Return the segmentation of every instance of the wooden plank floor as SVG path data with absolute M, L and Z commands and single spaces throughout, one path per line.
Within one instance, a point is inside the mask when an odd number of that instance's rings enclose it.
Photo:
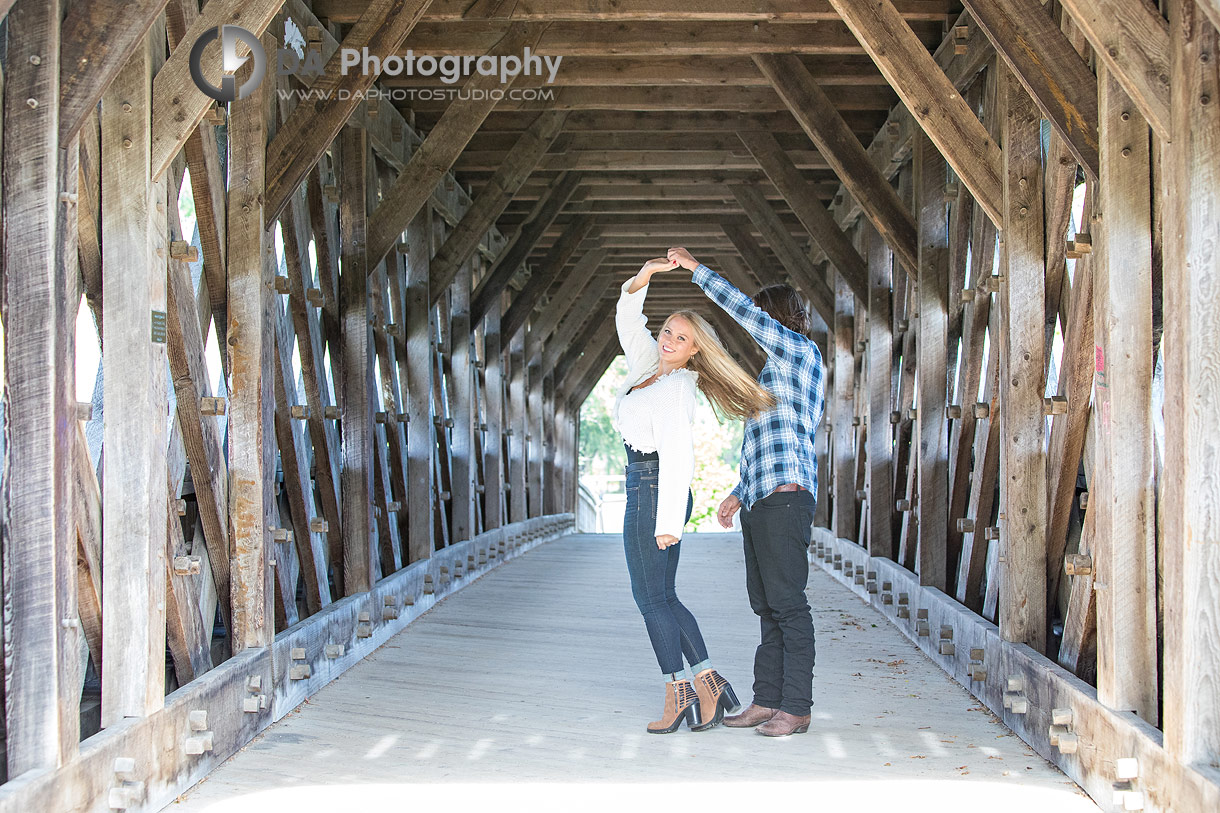
M 585 782 L 612 783 L 615 802 L 684 809 L 697 800 L 714 809 L 758 807 L 757 783 L 783 781 L 783 798 L 799 792 L 820 809 L 1034 810 L 1097 811 L 1073 783 L 1034 753 L 868 606 L 813 567 L 809 592 L 819 644 L 812 726 L 808 734 L 775 740 L 728 728 L 654 736 L 643 729 L 661 711 L 662 683 L 642 621 L 633 603 L 618 535 L 576 535 L 545 545 L 499 568 L 445 601 L 243 749 L 167 811 L 221 813 L 244 811 L 396 810 L 423 804 L 460 806 L 551 803 L 583 806 L 599 798 Z M 745 596 L 739 535 L 688 536 L 679 573 L 679 594 L 699 619 L 714 663 L 748 703 L 758 626 Z M 665 783 L 669 792 L 660 798 L 653 783 Z M 672 783 L 691 783 L 673 794 Z

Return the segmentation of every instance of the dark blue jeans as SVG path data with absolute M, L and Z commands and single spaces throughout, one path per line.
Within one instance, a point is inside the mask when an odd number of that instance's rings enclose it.
M 676 596 L 675 580 L 680 554 L 681 542 L 660 551 L 656 543 L 655 534 L 659 464 L 655 459 L 629 463 L 626 472 L 626 507 L 623 529 L 625 553 L 634 599 L 644 618 L 646 628 L 662 673 L 676 673 L 683 669 L 683 654 L 692 666 L 708 658 L 707 651 L 695 618 Z M 687 520 L 693 508 L 693 496 L 688 491 Z
M 740 513 L 746 566 L 746 585 L 751 607 L 760 620 L 761 638 L 755 657 L 754 704 L 800 716 L 809 715 L 812 703 L 812 677 L 815 660 L 815 639 L 810 607 L 805 593 L 809 569 L 807 552 L 810 542 L 815 498 L 809 491 L 772 493 Z

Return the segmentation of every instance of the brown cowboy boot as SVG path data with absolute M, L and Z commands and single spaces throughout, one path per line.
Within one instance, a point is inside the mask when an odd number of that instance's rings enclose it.
M 808 732 L 811 715 L 797 716 L 779 710 L 769 721 L 759 726 L 756 733 L 771 737 L 777 737 Z
M 707 669 L 697 674 L 693 683 L 699 700 L 701 723 L 690 727 L 692 731 L 700 731 L 712 728 L 721 722 L 726 710 L 736 710 L 740 705 L 729 683 L 713 669 Z
M 647 727 L 648 733 L 663 734 L 674 732 L 681 724 L 684 719 L 692 729 L 701 723 L 698 698 L 692 685 L 687 679 L 667 683 L 665 706 L 661 720 L 650 723 Z
M 723 722 L 726 727 L 748 728 L 757 726 L 770 720 L 777 713 L 776 709 L 752 704 L 743 712 L 734 716 L 726 717 Z

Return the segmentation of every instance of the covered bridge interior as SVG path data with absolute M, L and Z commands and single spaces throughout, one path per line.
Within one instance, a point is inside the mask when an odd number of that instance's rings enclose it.
M 4 767 L 0 811 L 159 809 L 439 601 L 511 557 L 575 530 L 580 406 L 620 350 L 611 327 L 617 287 L 647 259 L 681 244 L 744 291 L 787 280 L 807 297 L 828 373 L 812 561 L 855 592 L 1106 809 L 1220 810 L 1220 1 L 1200 0 L 554 0 L 3 0 L 2 218 Z M 563 57 L 554 75 L 442 77 L 340 70 L 344 48 L 384 61 L 394 55 Z M 192 50 L 206 33 L 229 24 L 260 37 L 266 76 L 252 82 L 253 58 L 235 69 L 241 98 L 217 104 L 191 75 Z M 737 359 L 757 373 L 763 353 L 678 271 L 653 283 L 646 307 L 653 325 L 681 306 L 707 314 Z M 203 82 L 221 88 L 223 36 L 199 57 Z

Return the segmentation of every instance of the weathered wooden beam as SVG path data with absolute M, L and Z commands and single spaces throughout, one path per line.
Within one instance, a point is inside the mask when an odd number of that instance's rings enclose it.
M 694 7 L 678 7 L 655 0 L 525 0 L 497 10 L 490 18 L 543 22 L 658 22 L 662 21 L 695 22 L 728 20 L 750 22 L 803 22 L 838 21 L 837 14 L 826 0 L 766 0 L 760 3 L 735 0 L 713 0 Z M 344 24 L 356 22 L 362 10 L 373 0 L 314 0 L 316 14 Z M 940 21 L 949 13 L 951 4 L 942 0 L 896 0 L 896 6 L 906 19 Z M 433 0 L 425 14 L 426 21 L 456 23 L 471 20 L 469 0 Z
M 593 387 L 606 371 L 613 360 L 623 350 L 614 342 L 608 342 L 603 346 L 586 352 L 577 363 L 572 366 L 564 380 L 559 384 L 562 391 L 576 405 L 582 404 Z
M 226 334 L 229 359 L 230 391 L 228 430 L 229 449 L 232 607 L 232 651 L 270 645 L 274 634 L 273 591 L 269 565 L 275 510 L 275 447 L 273 443 L 273 343 L 272 298 L 274 269 L 262 211 L 266 145 L 273 84 L 264 81 L 252 94 L 231 104 L 229 121 L 228 270 L 228 322 Z M 274 49 L 274 38 L 265 37 L 264 49 Z M 245 5 L 243 19 L 258 3 Z M 154 83 L 154 133 L 157 114 Z M 245 69 L 237 74 L 238 83 L 244 80 Z M 157 79 L 171 66 L 173 55 Z M 208 12 L 200 20 L 212 18 Z M 154 160 L 157 147 L 154 136 Z
M 196 84 L 191 76 L 190 55 L 196 43 L 203 34 L 223 25 L 242 27 L 257 37 L 262 35 L 282 4 L 284 0 L 217 0 L 206 5 L 155 77 L 153 87 L 152 123 L 151 176 L 158 177 L 167 170 L 171 161 L 198 126 L 213 102 Z M 204 48 L 200 62 L 203 79 L 215 86 L 220 87 L 223 68 L 220 37 Z M 235 49 L 239 57 L 248 57 L 251 49 L 239 40 Z M 268 53 L 275 54 L 274 46 Z
M 608 253 L 604 248 L 593 248 L 583 254 L 571 271 L 564 275 L 561 282 L 551 297 L 551 305 L 537 314 L 530 326 L 530 333 L 538 339 L 536 345 L 539 349 L 558 325 L 561 318 L 565 316 L 585 288 L 592 283 Z M 488 318 L 492 314 L 489 309 Z
M 429 317 L 429 267 L 430 253 L 429 236 L 432 211 L 426 205 L 407 226 L 406 288 L 404 313 L 406 336 L 406 361 L 408 481 L 409 510 L 408 517 L 408 562 L 429 558 L 434 548 L 433 537 L 434 521 L 431 494 L 433 487 L 432 461 L 433 431 L 430 404 L 433 387 L 431 357 L 431 327 Z
M 449 329 L 452 345 L 451 353 L 452 367 L 448 383 L 455 406 L 452 417 L 454 423 L 451 436 L 452 474 L 452 539 L 456 542 L 471 538 L 475 535 L 475 510 L 477 503 L 475 484 L 476 463 L 474 453 L 474 375 L 470 311 L 470 300 L 473 269 L 469 260 L 462 265 L 450 289 Z
M 898 13 L 890 0 L 879 0 L 865 4 L 836 0 L 830 0 L 921 126 L 993 221 L 999 223 L 1002 216 L 1003 188 L 1001 151 L 924 45 Z
M 385 193 L 379 206 L 368 219 L 368 262 L 378 263 L 396 244 L 400 235 L 428 199 L 437 183 L 448 171 L 473 134 L 496 103 L 495 94 L 487 92 L 496 88 L 503 89 L 497 76 L 476 74 L 462 88 L 468 99 L 457 102 L 448 109 L 414 154 L 392 187 Z M 521 53 L 525 47 L 535 47 L 543 29 L 533 24 L 512 24 L 485 53 L 492 57 Z
M 499 329 L 500 313 L 498 308 L 491 308 L 483 320 L 483 357 L 484 370 L 483 391 L 486 429 L 483 450 L 484 494 L 484 522 L 486 530 L 493 530 L 502 526 L 506 522 L 505 485 L 503 458 L 504 442 L 503 438 L 505 397 L 504 366 L 504 357 L 501 334 Z
M 660 21 L 656 22 L 603 25 L 575 22 L 553 22 L 532 52 L 542 56 L 597 56 L 609 54 L 649 57 L 656 54 L 672 56 L 714 54 L 723 56 L 768 53 L 836 54 L 860 54 L 862 48 L 846 25 L 835 21 L 808 23 L 758 23 L 756 31 L 738 22 L 712 21 L 700 23 L 695 36 L 689 23 Z M 406 40 L 405 47 L 417 54 L 477 55 L 485 53 L 504 33 L 508 25 L 522 24 L 503 21 L 456 23 L 420 22 Z M 915 21 L 913 26 L 931 43 L 939 38 L 942 23 Z
M 315 165 L 357 108 L 364 103 L 365 95 L 377 77 L 373 71 L 347 69 L 341 65 L 343 49 L 382 60 L 398 50 L 429 4 L 430 0 L 372 0 L 344 38 L 340 50 L 333 54 L 311 89 L 318 93 L 312 103 L 298 105 L 278 131 L 268 147 L 266 223 L 269 227 L 282 211 L 292 193 Z
M 562 237 L 548 252 L 540 264 L 536 266 L 525 286 L 513 296 L 511 304 L 504 314 L 501 325 L 503 335 L 511 339 L 523 326 L 540 298 L 558 277 L 585 238 L 594 229 L 594 217 L 582 216 L 569 224 Z
M 168 0 L 100 0 L 96 2 L 73 4 L 62 24 L 62 45 L 60 57 L 60 105 L 59 144 L 63 148 L 79 130 L 86 116 L 95 109 L 105 89 L 128 60 L 143 43 L 146 35 Z
M 613 88 L 667 86 L 700 87 L 769 87 L 769 82 L 761 75 L 748 57 L 706 54 L 681 57 L 654 55 L 646 59 L 631 56 L 603 55 L 564 58 L 553 79 L 547 72 L 520 77 L 514 85 L 519 88 Z M 825 86 L 849 86 L 859 88 L 888 88 L 888 84 L 866 55 L 804 55 L 801 59 L 813 73 L 823 77 Z M 441 88 L 450 86 L 443 76 L 385 77 L 384 85 L 420 88 Z
M 511 340 L 509 348 L 510 368 L 507 408 L 508 464 L 509 522 L 524 521 L 527 517 L 527 485 L 525 377 L 525 338 L 523 334 L 519 334 Z
M 375 462 L 373 455 L 372 373 L 371 332 L 368 306 L 367 271 L 369 264 L 379 262 L 365 253 L 368 141 L 363 130 L 349 129 L 341 132 L 338 177 L 340 188 L 340 248 L 342 255 L 342 271 L 340 275 L 339 308 L 342 323 L 341 350 L 343 370 L 340 401 L 342 438 L 341 501 L 344 524 L 345 595 L 368 591 L 375 580 L 374 568 L 376 543 L 373 510 L 373 481 Z
M 1115 76 L 1160 138 L 1170 139 L 1170 63 L 1171 59 L 1169 26 L 1153 4 L 1141 2 L 1129 3 L 1118 0 L 1063 0 L 1062 5 L 1085 34 L 1099 59 Z
M 799 136 L 803 130 L 789 112 L 693 111 L 607 111 L 587 110 L 571 112 L 565 122 L 565 134 L 583 134 L 587 135 L 616 133 L 640 135 L 671 133 L 708 134 L 712 133 L 731 134 L 741 131 L 766 131 L 789 136 Z M 496 111 L 490 113 L 480 131 L 480 136 L 515 134 L 526 128 L 536 114 L 524 111 Z M 875 112 L 843 111 L 842 116 L 852 130 L 866 136 L 875 130 L 886 118 Z M 417 124 L 426 127 L 440 117 L 435 113 L 422 113 L 417 116 Z
M 1057 662 L 1065 668 L 1082 677 L 1090 676 L 1095 672 L 1097 647 L 1097 631 L 1096 596 L 1094 571 L 1090 568 L 1088 572 L 1079 572 L 1072 576 L 1068 605 L 1064 617 L 1062 637 Z M 1077 555 L 1091 558 L 1094 547 L 1096 509 L 1091 501 L 1085 510 L 1077 551 Z M 1096 467 L 1093 472 L 1100 474 Z
M 182 522 L 175 511 L 171 511 L 168 521 L 168 548 L 163 563 L 163 577 L 165 584 L 165 602 L 166 638 L 179 686 L 185 685 L 213 667 L 210 648 L 213 616 L 209 616 L 206 626 L 201 611 L 200 581 L 209 577 L 203 571 L 202 563 L 205 557 L 200 555 L 199 572 L 176 573 L 174 562 L 189 554 Z M 169 434 L 167 450 L 167 500 L 172 506 L 180 497 L 187 466 L 186 452 L 177 422 Z M 150 573 L 146 576 L 150 581 L 157 577 Z M 94 657 L 95 666 L 101 661 Z
M 101 492 L 82 422 L 77 421 L 74 446 L 73 485 L 76 501 L 74 521 L 77 547 L 77 597 L 81 625 L 95 669 L 99 671 L 102 660 L 102 632 L 101 549 L 103 532 Z
M 999 527 L 990 525 L 996 502 L 996 488 L 1000 464 L 1000 435 L 1001 423 L 999 403 L 1000 384 L 998 316 L 987 329 L 990 336 L 990 346 L 998 350 L 989 354 L 982 405 L 986 405 L 985 415 L 971 414 L 976 421 L 986 421 L 986 427 L 976 426 L 974 441 L 974 466 L 971 479 L 967 516 L 974 520 L 975 531 L 963 534 L 956 584 L 956 600 L 977 613 L 983 611 L 986 605 L 985 579 L 989 550 L 992 540 L 988 539 L 987 528 Z M 999 585 L 993 571 L 991 584 Z M 1003 544 L 997 537 L 993 544 Z
M 785 110 L 784 101 L 769 88 L 730 86 L 699 87 L 673 86 L 663 82 L 658 86 L 565 87 L 541 87 L 536 92 L 500 101 L 496 109 L 506 111 L 560 110 L 565 111 L 607 110 L 620 111 L 735 111 L 753 113 Z M 886 111 L 894 100 L 894 93 L 886 86 L 854 86 L 833 84 L 824 91 L 836 109 L 842 111 Z M 444 110 L 452 101 L 441 92 L 428 93 L 412 102 L 412 108 L 424 112 Z M 385 82 L 389 89 L 407 93 L 415 93 L 411 76 Z
M 532 362 L 541 353 L 543 369 L 552 369 L 577 336 L 580 329 L 590 318 L 594 319 L 593 324 L 598 324 L 598 317 L 608 318 L 613 311 L 613 303 L 603 302 L 603 295 L 612 292 L 615 285 L 602 277 L 593 278 L 567 311 L 563 320 L 557 327 L 551 338 L 544 342 L 535 341 L 525 359 Z
M 752 296 L 762 287 L 754 273 L 737 254 L 726 252 L 716 255 L 712 265 L 726 280 L 748 296 Z
M 431 271 L 433 290 L 440 291 L 446 289 L 457 274 L 459 267 L 473 255 L 482 236 L 495 222 L 560 133 L 567 114 L 561 111 L 544 111 L 536 120 L 517 140 L 507 158 L 499 167 L 457 225 L 431 260 Z
M 1004 76 L 999 91 L 1005 162 L 1003 231 L 1005 242 L 1004 278 L 1000 286 L 1001 341 L 999 347 L 1001 371 L 1001 470 L 1005 472 L 1001 497 L 1005 518 L 1000 522 L 999 625 L 1003 640 L 1028 643 L 1038 653 L 1046 648 L 1046 463 L 1044 447 L 1045 418 L 1042 401 L 1045 390 L 1043 354 L 1044 276 L 1040 113 L 1016 78 L 1001 65 Z
M 218 331 L 226 324 L 225 307 L 226 283 L 225 180 L 213 125 L 204 119 L 187 137 L 183 149 L 191 175 L 192 194 L 204 263 L 204 274 L 207 278 L 213 316 Z M 199 16 L 198 0 L 171 0 L 165 7 L 166 30 L 171 51 L 179 45 Z M 227 363 L 226 354 L 222 354 L 222 366 Z
M 4 493 L 6 508 L 3 536 L 5 599 L 5 699 L 8 778 L 36 769 L 52 769 L 75 758 L 79 740 L 79 631 L 61 622 L 77 618 L 76 575 L 77 541 L 73 522 L 74 398 L 74 326 L 78 304 L 77 279 L 75 256 L 57 256 L 76 236 L 75 212 L 58 197 L 62 188 L 75 189 L 76 158 L 58 149 L 58 104 L 60 34 L 58 5 L 22 0 L 7 16 L 8 48 L 4 84 L 3 149 L 3 226 L 6 435 Z
M 106 91 L 100 122 L 102 135 L 102 218 L 107 230 L 103 245 L 103 280 L 106 347 L 102 359 L 105 402 L 113 406 L 104 425 L 103 525 L 103 678 L 111 690 L 102 694 L 102 725 L 107 728 L 127 716 L 145 716 L 163 705 L 163 654 L 165 645 L 164 580 L 155 577 L 165 571 L 167 499 L 164 467 L 149 464 L 165 455 L 167 410 L 165 325 L 166 309 L 166 190 L 163 178 L 148 175 L 149 140 L 147 127 L 153 78 L 154 45 L 150 34 Z M 133 591 L 130 585 L 150 582 L 147 591 Z
M 805 180 L 771 133 L 741 131 L 738 136 L 756 160 L 809 233 L 861 301 L 869 301 L 869 277 L 866 263 L 816 195 L 814 187 Z
M 948 564 L 954 585 L 968 572 L 962 565 L 968 541 L 985 548 L 984 533 L 991 516 L 979 517 L 971 513 L 970 504 L 972 493 L 972 465 L 977 469 L 985 462 L 974 453 L 980 425 L 973 415 L 984 373 L 984 351 L 992 309 L 992 273 L 996 247 L 996 228 L 971 199 L 970 205 L 954 215 L 965 218 L 971 211 L 970 264 L 962 290 L 971 289 L 972 297 L 962 308 L 960 335 L 961 351 L 956 392 L 952 402 L 960 411 L 952 426 L 949 447 L 949 534 L 956 557 L 950 557 Z M 965 518 L 971 521 L 970 528 L 959 531 L 957 523 Z M 956 293 L 952 285 L 948 291 L 952 298 Z M 954 595 L 961 593 L 955 588 Z
M 1101 256 L 1094 273 L 1094 323 L 1097 334 L 1095 406 L 1102 421 L 1095 452 L 1102 474 L 1090 484 L 1090 504 L 1096 512 L 1095 565 L 1098 581 L 1106 586 L 1098 595 L 1097 687 L 1099 701 L 1112 708 L 1132 710 L 1155 725 L 1158 721 L 1155 496 L 1153 408 L 1153 277 L 1150 160 L 1148 128 L 1113 75 L 1103 69 L 1099 78 L 1102 129 L 1100 151 L 1102 166 L 1099 181 L 1102 234 L 1097 247 Z
M 178 434 L 191 468 L 191 478 L 222 617 L 227 628 L 230 617 L 230 583 L 228 503 L 229 481 L 224 439 L 219 416 L 203 414 L 200 408 L 203 398 L 213 397 L 205 352 L 206 325 L 200 323 L 198 302 L 190 264 L 171 257 L 168 264 L 166 337 L 168 361 L 175 392 Z M 168 173 L 166 206 L 175 206 L 180 188 L 175 171 Z M 180 239 L 178 218 L 169 219 L 170 240 Z M 209 298 L 210 281 L 205 276 L 200 282 L 200 290 Z
M 757 171 L 757 164 L 752 157 L 743 153 L 738 145 L 724 149 L 697 149 L 697 142 L 686 145 L 664 143 L 656 145 L 659 149 L 647 149 L 651 144 L 641 142 L 634 148 L 621 143 L 612 145 L 619 148 L 570 149 L 563 152 L 551 152 L 542 157 L 537 166 L 539 172 L 573 171 L 614 173 L 685 172 Z M 488 151 L 466 150 L 455 163 L 454 170 L 466 172 L 493 172 L 511 155 L 511 151 Z M 799 170 L 829 170 L 834 165 L 817 151 L 801 149 L 790 152 L 789 158 Z
M 1047 588 L 1048 602 L 1058 598 L 1070 525 L 1078 477 L 1090 422 L 1097 417 L 1089 400 L 1094 383 L 1098 345 L 1095 341 L 1094 300 L 1094 256 L 1085 256 L 1076 260 L 1071 287 L 1071 298 L 1063 340 L 1063 350 L 1060 363 L 1058 395 L 1067 400 L 1067 413 L 1054 417 L 1048 446 L 1047 569 Z M 1085 217 L 1091 217 L 1092 206 L 1085 204 Z M 1098 475 L 1095 467 L 1093 477 L 1109 475 Z
M 835 310 L 830 324 L 833 330 L 833 343 L 832 396 L 827 408 L 830 438 L 833 458 L 832 468 L 824 474 L 832 478 L 831 497 L 833 501 L 832 528 L 838 538 L 856 539 L 857 510 L 855 474 L 855 456 L 852 421 L 854 408 L 854 310 L 856 303 L 851 290 L 841 278 L 835 285 Z
M 948 370 L 948 281 L 947 208 L 944 199 L 946 164 L 929 138 L 917 133 L 912 142 L 912 176 L 918 221 L 919 261 L 917 272 L 917 349 L 918 391 L 915 396 L 916 422 L 913 441 L 918 468 L 918 507 L 919 549 L 917 569 L 922 584 L 947 592 L 949 588 L 948 567 L 951 552 L 948 546 L 948 446 L 946 409 Z
M 1097 79 L 1056 23 L 1037 0 L 964 0 L 964 4 L 1047 119 L 1068 145 L 1078 161 L 1096 179 L 1099 162 Z
M 892 302 L 893 254 L 870 223 L 862 224 L 870 287 L 868 301 L 868 338 L 866 361 L 868 402 L 867 411 L 868 419 L 867 452 L 868 548 L 870 555 L 892 559 L 894 555 L 892 524 L 895 502 L 893 491 L 893 428 L 890 422 L 890 414 L 893 409 L 891 372 L 893 367 Z
M 471 307 L 472 319 L 476 321 L 486 315 L 493 304 L 500 302 L 500 294 L 516 274 L 521 265 L 530 254 L 561 211 L 573 197 L 581 181 L 580 174 L 572 173 L 561 176 L 552 186 L 544 198 L 539 199 L 529 217 L 510 239 L 511 243 L 497 258 L 491 269 L 483 278 L 474 292 Z
M 1220 266 L 1218 222 L 1215 216 L 1220 178 L 1220 155 L 1215 148 L 1220 132 L 1220 107 L 1216 95 L 1216 57 L 1220 50 L 1220 36 L 1196 4 L 1177 0 L 1169 4 L 1172 60 L 1171 143 L 1164 147 L 1164 249 L 1165 459 L 1162 473 L 1164 487 L 1160 504 L 1165 584 L 1163 727 L 1167 752 L 1185 764 L 1214 765 L 1220 758 L 1220 699 L 1214 689 L 1220 652 L 1212 643 L 1220 638 L 1218 571 L 1220 567 L 1220 537 L 1215 520 L 1220 502 L 1220 479 L 1216 478 L 1217 440 L 1220 436 L 1220 393 L 1214 373 L 1220 352 L 1216 315 L 1220 302 L 1216 281 Z
M 816 81 L 800 61 L 791 55 L 768 54 L 755 56 L 755 62 L 772 83 L 794 116 L 845 185 L 861 203 L 869 218 L 890 244 L 902 262 L 913 268 L 918 264 L 916 227 L 913 219 L 889 183 L 871 163 L 865 150 L 819 87 Z
M 827 325 L 833 325 L 835 317 L 835 297 L 826 281 L 782 223 L 772 206 L 755 186 L 745 185 L 731 185 L 732 193 L 788 272 L 810 299 L 814 308 Z

